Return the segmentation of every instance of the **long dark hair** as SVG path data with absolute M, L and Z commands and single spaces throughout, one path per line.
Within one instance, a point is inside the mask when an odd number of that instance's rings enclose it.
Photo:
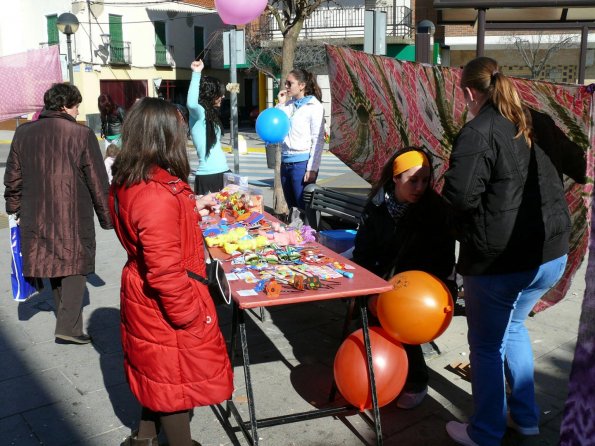
M 109 94 L 101 94 L 98 98 L 98 106 L 100 113 L 102 119 L 104 119 L 108 116 L 116 113 L 118 107 L 117 106 Z
M 512 122 L 516 125 L 518 132 L 515 137 L 523 136 L 528 145 L 532 146 L 532 127 L 528 113 L 523 106 L 519 95 L 514 85 L 511 80 L 501 73 L 497 61 L 488 57 L 478 57 L 467 63 L 462 72 L 461 85 L 462 88 L 469 87 L 474 88 L 480 92 L 487 95 L 488 98 L 505 118 Z
M 221 82 L 216 78 L 209 76 L 202 76 L 200 85 L 199 96 L 199 102 L 205 110 L 206 130 L 206 157 L 210 156 L 210 151 L 217 141 L 217 126 L 223 136 L 223 128 L 218 110 L 214 106 L 214 101 L 224 95 L 224 88 Z
M 430 169 L 430 183 L 426 191 L 432 187 L 433 177 L 433 170 L 431 154 L 424 147 L 410 146 L 398 150 L 388 159 L 383 168 L 380 177 L 374 184 L 368 196 L 370 199 L 374 198 L 380 189 L 390 187 L 393 183 L 393 164 L 395 159 L 399 156 L 410 151 L 418 151 L 424 154 L 428 160 Z
M 112 167 L 113 184 L 130 186 L 150 179 L 151 168 L 158 166 L 187 182 L 190 171 L 186 148 L 187 134 L 180 115 L 176 107 L 171 103 L 155 98 L 145 97 L 133 105 L 123 125 L 122 132 L 122 148 Z
M 318 100 L 322 102 L 322 94 L 320 89 L 313 74 L 307 70 L 301 69 L 294 69 L 288 74 L 292 74 L 299 83 L 305 83 L 304 95 L 306 96 L 311 95 L 315 96 Z

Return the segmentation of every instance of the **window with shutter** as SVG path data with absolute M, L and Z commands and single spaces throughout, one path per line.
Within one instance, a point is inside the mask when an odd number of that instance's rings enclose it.
M 124 63 L 125 61 L 123 36 L 122 25 L 122 16 L 117 15 L 109 14 L 109 30 L 111 38 L 110 41 L 110 62 L 115 63 Z
M 59 43 L 59 32 L 57 26 L 57 15 L 47 15 L 46 18 L 47 27 L 48 45 L 55 45 Z

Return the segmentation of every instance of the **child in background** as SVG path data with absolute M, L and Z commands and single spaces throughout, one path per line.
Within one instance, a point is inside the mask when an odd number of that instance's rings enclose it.
M 114 162 L 116 157 L 118 154 L 120 149 L 117 145 L 112 143 L 106 149 L 106 154 L 104 162 L 110 185 L 112 181 L 112 166 Z

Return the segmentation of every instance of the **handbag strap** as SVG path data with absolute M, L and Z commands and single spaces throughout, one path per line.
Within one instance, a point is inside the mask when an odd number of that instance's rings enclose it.
M 188 277 L 189 277 L 202 283 L 205 285 L 209 285 L 209 281 L 205 278 L 204 277 L 189 270 L 186 270 Z

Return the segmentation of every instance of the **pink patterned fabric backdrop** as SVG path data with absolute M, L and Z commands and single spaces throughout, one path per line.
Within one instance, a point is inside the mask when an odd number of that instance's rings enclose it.
M 59 55 L 59 49 L 56 44 L 47 48 L 32 50 L 22 53 L 0 57 L 0 121 L 11 119 L 27 113 L 35 112 L 43 107 L 43 96 L 46 90 L 53 84 L 63 80 Z
M 466 103 L 459 85 L 461 69 L 425 65 L 372 55 L 342 47 L 328 46 L 327 50 L 332 106 L 332 116 L 330 150 L 366 181 L 373 182 L 379 177 L 383 165 L 396 149 L 410 145 L 423 145 L 433 153 L 435 162 L 436 188 L 440 191 L 453 144 L 459 130 L 467 119 Z M 558 285 L 537 304 L 534 310 L 538 312 L 561 300 L 569 288 L 571 279 L 578 268 L 587 250 L 590 221 L 590 202 L 593 186 L 594 155 L 591 149 L 595 140 L 593 129 L 593 95 L 590 87 L 513 79 L 526 105 L 551 116 L 562 131 L 586 151 L 588 184 L 583 186 L 567 180 L 566 193 L 572 219 L 571 249 L 565 275 Z

